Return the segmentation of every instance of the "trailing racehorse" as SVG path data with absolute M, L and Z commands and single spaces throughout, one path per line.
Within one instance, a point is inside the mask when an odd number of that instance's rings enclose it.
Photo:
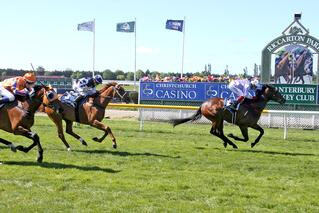
M 38 154 L 37 161 L 42 163 L 43 159 L 43 149 L 42 149 L 39 136 L 35 132 L 31 131 L 31 127 L 33 126 L 34 122 L 34 114 L 45 99 L 48 103 L 50 101 L 53 105 L 56 94 L 52 88 L 44 86 L 35 86 L 33 95 L 26 100 L 27 101 L 22 102 L 22 106 L 18 106 L 18 101 L 13 102 L 3 106 L 0 110 L 0 118 L 1 120 L 0 125 L 0 129 L 6 131 L 15 135 L 20 135 L 29 138 L 34 142 L 30 146 L 26 147 L 20 145 L 18 146 L 13 145 L 12 142 L 6 140 L 0 137 L 0 142 L 10 147 L 12 151 L 16 152 L 16 150 L 22 151 L 26 153 L 30 151 L 33 147 L 38 146 Z
M 252 148 L 257 144 L 263 135 L 264 131 L 257 123 L 266 104 L 271 100 L 275 101 L 281 104 L 285 104 L 285 100 L 276 88 L 270 85 L 263 85 L 262 92 L 260 96 L 256 100 L 249 104 L 246 104 L 245 101 L 241 104 L 238 110 L 234 124 L 238 125 L 244 138 L 240 138 L 231 134 L 227 135 L 236 140 L 246 142 L 249 140 L 248 133 L 248 127 L 252 128 L 259 131 L 259 135 L 251 145 Z M 203 115 L 212 122 L 210 133 L 218 137 L 223 140 L 224 147 L 226 148 L 228 143 L 234 148 L 238 148 L 235 144 L 225 136 L 223 131 L 224 125 L 224 120 L 232 124 L 233 117 L 234 115 L 231 110 L 224 107 L 224 100 L 221 98 L 211 98 L 203 103 L 194 115 L 188 118 L 178 119 L 174 119 L 170 121 L 174 126 L 190 121 L 194 121 L 199 119 Z
M 69 151 L 70 147 L 65 138 L 63 131 L 62 120 L 64 120 L 66 124 L 66 132 L 80 141 L 83 145 L 87 145 L 86 141 L 80 136 L 73 132 L 73 122 L 77 122 L 81 124 L 86 124 L 101 130 L 104 131 L 104 135 L 100 138 L 94 137 L 93 140 L 97 142 L 102 142 L 109 133 L 113 143 L 113 148 L 117 148 L 116 140 L 110 128 L 101 122 L 105 116 L 105 109 L 108 104 L 112 99 L 116 97 L 121 98 L 124 102 L 129 102 L 129 98 L 123 87 L 115 82 L 112 82 L 105 85 L 98 93 L 97 97 L 89 97 L 85 100 L 83 104 L 75 108 L 65 103 L 59 102 L 61 112 L 57 113 L 56 111 L 49 107 L 45 107 L 45 111 L 57 127 L 58 135 Z
M 276 84 L 277 83 L 282 83 L 280 79 L 281 75 L 284 78 L 287 84 L 291 83 L 291 77 L 292 73 L 291 69 L 292 70 L 289 65 L 289 61 L 290 53 L 286 52 L 283 57 L 280 61 L 275 67 L 275 76 L 274 76 Z
M 302 84 L 304 84 L 304 81 L 303 76 L 306 75 L 305 68 L 305 63 L 307 59 L 306 55 L 308 54 L 307 49 L 305 49 L 301 55 L 300 55 L 296 61 L 296 66 L 294 72 L 294 76 L 293 83 L 297 83 L 301 81 Z

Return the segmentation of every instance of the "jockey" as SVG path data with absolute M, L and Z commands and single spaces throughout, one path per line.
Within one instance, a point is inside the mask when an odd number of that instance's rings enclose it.
M 253 100 L 257 98 L 255 97 L 258 97 L 261 90 L 262 90 L 262 86 L 256 78 L 255 78 L 251 80 L 251 81 L 247 79 L 239 79 L 231 81 L 228 86 L 231 91 L 236 95 L 238 96 L 237 100 L 234 101 L 230 106 L 230 108 L 236 111 L 237 109 L 238 104 L 243 102 L 245 98 L 248 100 Z M 253 96 L 249 94 L 248 90 L 252 90 L 255 91 L 256 96 Z
M 78 102 L 82 97 L 91 96 L 97 94 L 96 87 L 97 85 L 102 83 L 103 79 L 101 76 L 102 75 L 96 75 L 92 78 L 93 77 L 82 78 L 77 81 L 73 86 L 73 90 L 80 95 L 76 98 L 75 102 Z
M 35 86 L 36 81 L 36 77 L 34 73 L 28 72 L 22 77 L 20 76 L 7 79 L 2 82 L 0 82 L 0 93 L 1 97 L 0 100 L 0 104 L 4 103 L 13 102 L 15 99 L 15 95 L 26 96 L 30 94 L 34 91 L 33 87 Z

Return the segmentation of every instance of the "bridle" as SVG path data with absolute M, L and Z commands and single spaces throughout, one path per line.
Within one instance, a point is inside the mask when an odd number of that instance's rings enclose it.
M 105 96 L 99 95 L 99 97 L 104 98 L 112 99 L 114 98 L 116 94 L 120 97 L 120 98 L 122 101 L 127 92 L 125 91 L 126 92 L 122 95 L 120 94 L 119 89 L 119 85 L 115 85 L 117 86 L 112 86 L 113 88 L 113 95 L 111 96 Z

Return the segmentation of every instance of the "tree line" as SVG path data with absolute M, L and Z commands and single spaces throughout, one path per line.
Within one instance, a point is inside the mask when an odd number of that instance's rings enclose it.
M 74 71 L 69 69 L 62 71 L 55 70 L 53 71 L 47 71 L 42 67 L 40 66 L 35 69 L 36 76 L 57 76 L 70 77 L 74 79 L 78 79 L 84 77 L 88 77 L 92 76 L 92 71 Z M 100 74 L 104 80 L 123 80 L 134 81 L 134 72 L 128 71 L 130 72 L 125 72 L 121 70 L 110 71 L 112 70 L 108 69 L 102 71 L 95 71 L 95 75 Z M 176 73 L 172 72 L 164 73 L 157 71 L 151 71 L 147 69 L 146 72 L 140 69 L 136 71 L 136 80 L 139 80 L 144 77 L 147 76 L 153 79 L 157 76 L 161 78 L 168 76 L 176 76 L 176 77 L 180 76 L 180 73 Z M 20 69 L 20 70 L 8 68 L 9 69 L 0 69 L 0 75 L 2 79 L 7 76 L 21 76 L 25 73 L 33 70 L 24 70 Z M 201 71 L 203 72 L 191 73 L 185 73 L 184 76 L 207 76 L 211 73 L 207 71 Z

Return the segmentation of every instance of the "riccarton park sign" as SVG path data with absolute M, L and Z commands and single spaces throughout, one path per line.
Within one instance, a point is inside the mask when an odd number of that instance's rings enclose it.
M 299 22 L 301 15 L 297 17 L 295 13 L 295 18 L 293 22 L 282 32 L 282 35 L 274 39 L 269 43 L 265 47 L 262 51 L 261 68 L 261 81 L 264 83 L 271 83 L 271 59 L 272 55 L 276 55 L 274 70 L 275 71 L 274 78 L 274 83 L 284 83 L 279 79 L 285 79 L 285 83 L 290 84 L 294 84 L 298 83 L 305 84 L 311 84 L 312 82 L 313 70 L 312 72 L 313 56 L 313 52 L 319 54 L 319 40 L 313 36 L 309 35 L 309 31 Z M 306 76 L 308 76 L 309 81 L 305 81 Z M 319 70 L 319 63 L 317 63 L 317 70 Z

